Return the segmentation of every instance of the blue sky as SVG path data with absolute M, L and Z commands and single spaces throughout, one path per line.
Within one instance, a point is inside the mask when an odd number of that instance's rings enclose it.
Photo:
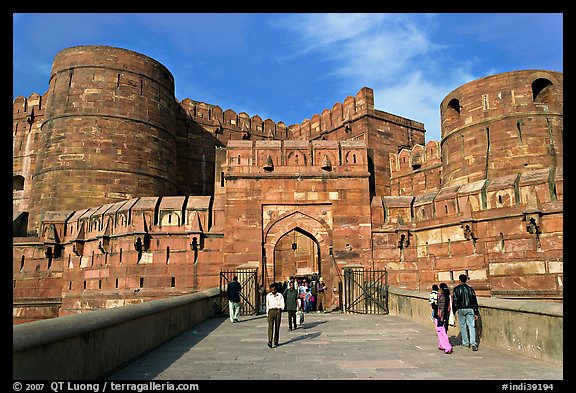
M 539 69 L 563 72 L 563 13 L 493 13 L 479 14 L 445 13 L 428 14 L 374 13 L 365 14 L 345 13 L 328 14 L 316 13 L 189 13 L 185 14 L 153 13 L 27 13 L 13 15 L 13 97 L 46 93 L 53 58 L 58 51 L 75 45 L 105 45 L 119 47 L 145 54 L 166 66 L 174 76 L 176 98 L 181 101 L 186 98 L 217 105 L 223 108 L 284 122 L 288 125 L 299 123 L 355 94 L 364 86 L 374 89 L 376 109 L 423 122 L 427 131 L 426 140 L 440 140 L 440 124 L 439 105 L 444 97 L 463 84 L 492 74 L 516 70 Z

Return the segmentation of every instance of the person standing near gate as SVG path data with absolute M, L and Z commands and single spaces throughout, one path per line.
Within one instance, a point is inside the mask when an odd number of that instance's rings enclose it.
M 296 313 L 298 306 L 297 307 L 298 294 L 298 290 L 294 286 L 294 282 L 290 281 L 287 288 L 283 293 L 285 305 L 286 310 L 288 315 L 289 331 L 291 331 L 297 327 L 296 320 Z
M 324 303 L 326 287 L 323 277 L 320 277 L 319 281 L 317 285 L 317 304 L 316 308 L 318 313 L 320 312 L 320 307 L 324 313 L 326 313 L 326 309 Z
M 266 295 L 266 309 L 268 324 L 268 346 L 272 348 L 274 342 L 274 346 L 279 346 L 279 335 L 281 319 L 281 313 L 285 306 L 283 294 L 278 293 L 277 283 L 271 283 L 270 288 L 271 292 Z
M 473 288 L 466 284 L 468 278 L 466 274 L 460 274 L 459 276 L 460 284 L 454 288 L 453 295 L 453 312 L 456 313 L 460 328 L 462 341 L 461 345 L 466 348 L 471 347 L 473 351 L 478 351 L 478 346 L 476 341 L 475 322 L 479 317 L 477 297 Z M 468 335 L 467 327 L 470 334 Z
M 227 291 L 227 296 L 229 303 L 230 322 L 234 323 L 238 322 L 239 318 L 240 310 L 240 298 L 241 286 L 238 281 L 238 277 L 235 275 L 233 278 L 232 282 L 228 284 Z

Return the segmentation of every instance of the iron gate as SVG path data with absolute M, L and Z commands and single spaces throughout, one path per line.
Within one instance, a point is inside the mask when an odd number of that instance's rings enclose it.
M 240 300 L 240 315 L 257 315 L 259 307 L 258 283 L 257 274 L 257 268 L 253 269 L 239 269 L 220 272 L 220 307 L 221 313 L 229 315 L 229 303 L 227 297 L 227 287 L 230 282 L 232 282 L 234 276 L 238 276 L 238 281 L 241 285 Z
M 387 274 L 386 270 L 365 270 L 361 268 L 344 268 L 343 283 L 343 311 L 351 313 L 374 314 L 388 314 L 388 293 Z

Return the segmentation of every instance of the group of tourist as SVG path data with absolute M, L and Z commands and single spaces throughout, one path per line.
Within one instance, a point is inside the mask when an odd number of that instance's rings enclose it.
M 479 316 L 477 299 L 474 289 L 466 283 L 468 279 L 467 274 L 461 274 L 459 278 L 460 282 L 451 293 L 446 283 L 434 284 L 430 293 L 429 302 L 432 309 L 431 318 L 434 322 L 438 338 L 438 349 L 444 351 L 447 355 L 453 353 L 453 348 L 447 336 L 449 326 L 455 326 L 457 320 L 461 334 L 461 347 L 470 348 L 474 351 L 478 351 L 475 323 Z M 270 292 L 266 295 L 265 302 L 266 313 L 268 322 L 268 346 L 272 348 L 279 345 L 279 334 L 282 311 L 287 311 L 289 331 L 291 331 L 302 325 L 304 320 L 304 314 L 313 310 L 326 312 L 324 301 L 326 286 L 322 277 L 307 277 L 297 278 L 293 276 L 282 283 L 270 283 Z M 238 322 L 240 295 L 241 287 L 235 275 L 233 280 L 228 286 L 227 294 L 229 299 L 230 319 L 232 323 Z
M 277 284 L 282 287 L 277 289 L 285 296 L 290 284 L 293 283 L 294 289 L 297 289 L 299 301 L 298 310 L 307 313 L 311 311 L 326 312 L 324 302 L 326 285 L 323 278 L 316 274 L 299 277 L 292 276 L 285 281 Z
M 279 333 L 282 311 L 286 311 L 288 315 L 288 323 L 290 332 L 303 324 L 304 320 L 304 314 L 313 311 L 322 312 L 327 312 L 324 300 L 327 287 L 323 278 L 316 275 L 299 277 L 292 276 L 284 282 L 277 282 L 270 284 L 270 291 L 265 296 L 264 301 L 268 323 L 268 347 L 278 346 Z M 234 276 L 227 289 L 227 296 L 229 303 L 230 317 L 230 321 L 234 323 L 238 322 L 240 307 L 240 298 L 241 286 L 238 282 L 237 276 Z
M 431 319 L 434 321 L 438 338 L 438 349 L 443 351 L 447 354 L 453 353 L 453 348 L 449 341 L 447 333 L 449 325 L 454 326 L 457 320 L 460 328 L 461 336 L 461 346 L 464 348 L 470 348 L 474 351 L 478 351 L 478 345 L 476 339 L 476 334 L 475 323 L 479 316 L 477 299 L 474 289 L 466 284 L 468 278 L 466 274 L 461 274 L 459 277 L 460 283 L 451 294 L 446 282 L 439 285 L 434 284 L 429 296 L 429 300 L 432 310 Z
M 270 292 L 266 296 L 266 311 L 268 319 L 268 347 L 278 346 L 279 335 L 279 331 L 281 320 L 281 311 L 285 310 L 288 315 L 289 332 L 302 325 L 304 321 L 304 314 L 314 310 L 318 312 L 322 311 L 326 312 L 324 301 L 326 286 L 322 277 L 316 279 L 309 277 L 303 277 L 298 279 L 293 276 L 282 283 L 274 283 L 270 284 Z

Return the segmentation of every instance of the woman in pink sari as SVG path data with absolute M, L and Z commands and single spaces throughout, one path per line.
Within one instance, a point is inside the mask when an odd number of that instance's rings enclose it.
M 448 321 L 450 313 L 451 302 L 450 301 L 450 291 L 445 283 L 440 283 L 440 292 L 438 293 L 438 297 L 435 315 L 435 322 L 438 339 L 438 349 L 443 350 L 447 354 L 451 354 L 453 350 L 447 334 L 448 328 Z

